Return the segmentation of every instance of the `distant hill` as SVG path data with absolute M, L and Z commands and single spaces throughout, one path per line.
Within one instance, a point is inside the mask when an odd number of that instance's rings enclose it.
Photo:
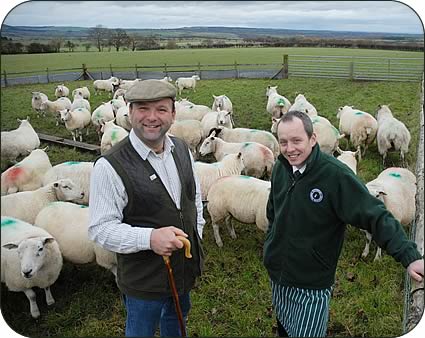
M 281 29 L 255 28 L 231 27 L 184 27 L 172 29 L 124 29 L 129 34 L 134 34 L 142 36 L 155 36 L 163 38 L 209 38 L 232 39 L 241 39 L 248 38 L 253 39 L 266 36 L 273 37 L 311 37 L 322 38 L 345 39 L 361 39 L 388 40 L 423 41 L 423 35 L 419 34 L 386 33 L 366 32 L 335 31 L 325 30 L 303 30 Z M 42 39 L 47 39 L 57 37 L 65 37 L 68 39 L 83 39 L 88 36 L 89 28 L 82 27 L 36 26 L 13 26 L 2 24 L 1 36 L 11 38 L 15 40 Z

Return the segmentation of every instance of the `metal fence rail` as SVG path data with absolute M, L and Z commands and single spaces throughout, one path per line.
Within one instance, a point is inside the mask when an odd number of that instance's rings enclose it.
M 8 73 L 3 69 L 1 81 L 1 87 L 14 85 L 72 81 L 83 79 L 103 79 L 115 76 L 124 79 L 133 79 L 137 78 L 146 79 L 154 78 L 159 79 L 169 75 L 173 79 L 197 74 L 203 79 L 250 78 L 280 78 L 303 77 L 338 78 L 354 80 L 397 81 L 421 81 L 424 68 L 424 60 L 420 58 L 395 58 L 343 56 L 283 55 L 283 63 L 272 63 L 240 64 L 236 62 L 229 64 L 195 64 L 173 65 L 166 64 L 160 65 L 136 65 L 118 66 L 112 65 L 91 67 L 89 69 L 83 64 L 81 68 L 55 69 L 46 68 L 45 70 Z

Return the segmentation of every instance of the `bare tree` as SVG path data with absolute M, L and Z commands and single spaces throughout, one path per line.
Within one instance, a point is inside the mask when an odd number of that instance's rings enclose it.
M 94 42 L 95 46 L 97 47 L 99 52 L 101 52 L 103 48 L 107 43 L 109 36 L 109 29 L 104 27 L 101 25 L 97 25 L 96 27 L 92 28 L 89 29 L 88 35 L 88 39 Z
M 115 47 L 116 51 L 120 51 L 118 50 L 123 46 L 129 45 L 130 41 L 130 39 L 125 30 L 121 29 L 116 29 L 111 32 L 109 41 L 111 45 Z

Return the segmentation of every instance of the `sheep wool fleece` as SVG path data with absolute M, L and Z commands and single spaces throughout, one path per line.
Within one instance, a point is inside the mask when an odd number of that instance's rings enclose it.
M 366 187 L 348 167 L 333 157 L 321 152 L 317 143 L 306 162 L 306 168 L 303 174 L 295 179 L 292 170 L 292 165 L 280 154 L 273 169 L 271 189 L 267 206 L 267 216 L 269 223 L 265 241 L 263 261 L 272 281 L 277 284 L 308 289 L 326 289 L 334 284 L 337 262 L 341 252 L 346 224 L 350 224 L 370 232 L 377 244 L 406 268 L 411 262 L 422 258 L 415 243 L 408 239 L 401 225 L 385 207 L 382 202 L 370 194 Z

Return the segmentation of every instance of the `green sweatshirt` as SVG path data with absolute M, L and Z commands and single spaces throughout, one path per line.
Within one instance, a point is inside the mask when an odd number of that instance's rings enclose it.
M 337 264 L 342 248 L 346 223 L 371 232 L 378 245 L 405 267 L 415 260 L 423 258 L 416 248 L 416 244 L 408 239 L 401 224 L 395 219 L 382 202 L 370 194 L 366 187 L 348 167 L 333 157 L 321 152 L 317 144 L 306 162 L 306 168 L 303 174 L 295 179 L 292 173 L 292 165 L 280 154 L 273 169 L 270 194 L 267 206 L 267 215 L 269 225 L 264 246 L 264 264 L 272 280 L 276 283 L 288 286 L 311 289 L 320 289 L 330 287 L 334 283 Z

